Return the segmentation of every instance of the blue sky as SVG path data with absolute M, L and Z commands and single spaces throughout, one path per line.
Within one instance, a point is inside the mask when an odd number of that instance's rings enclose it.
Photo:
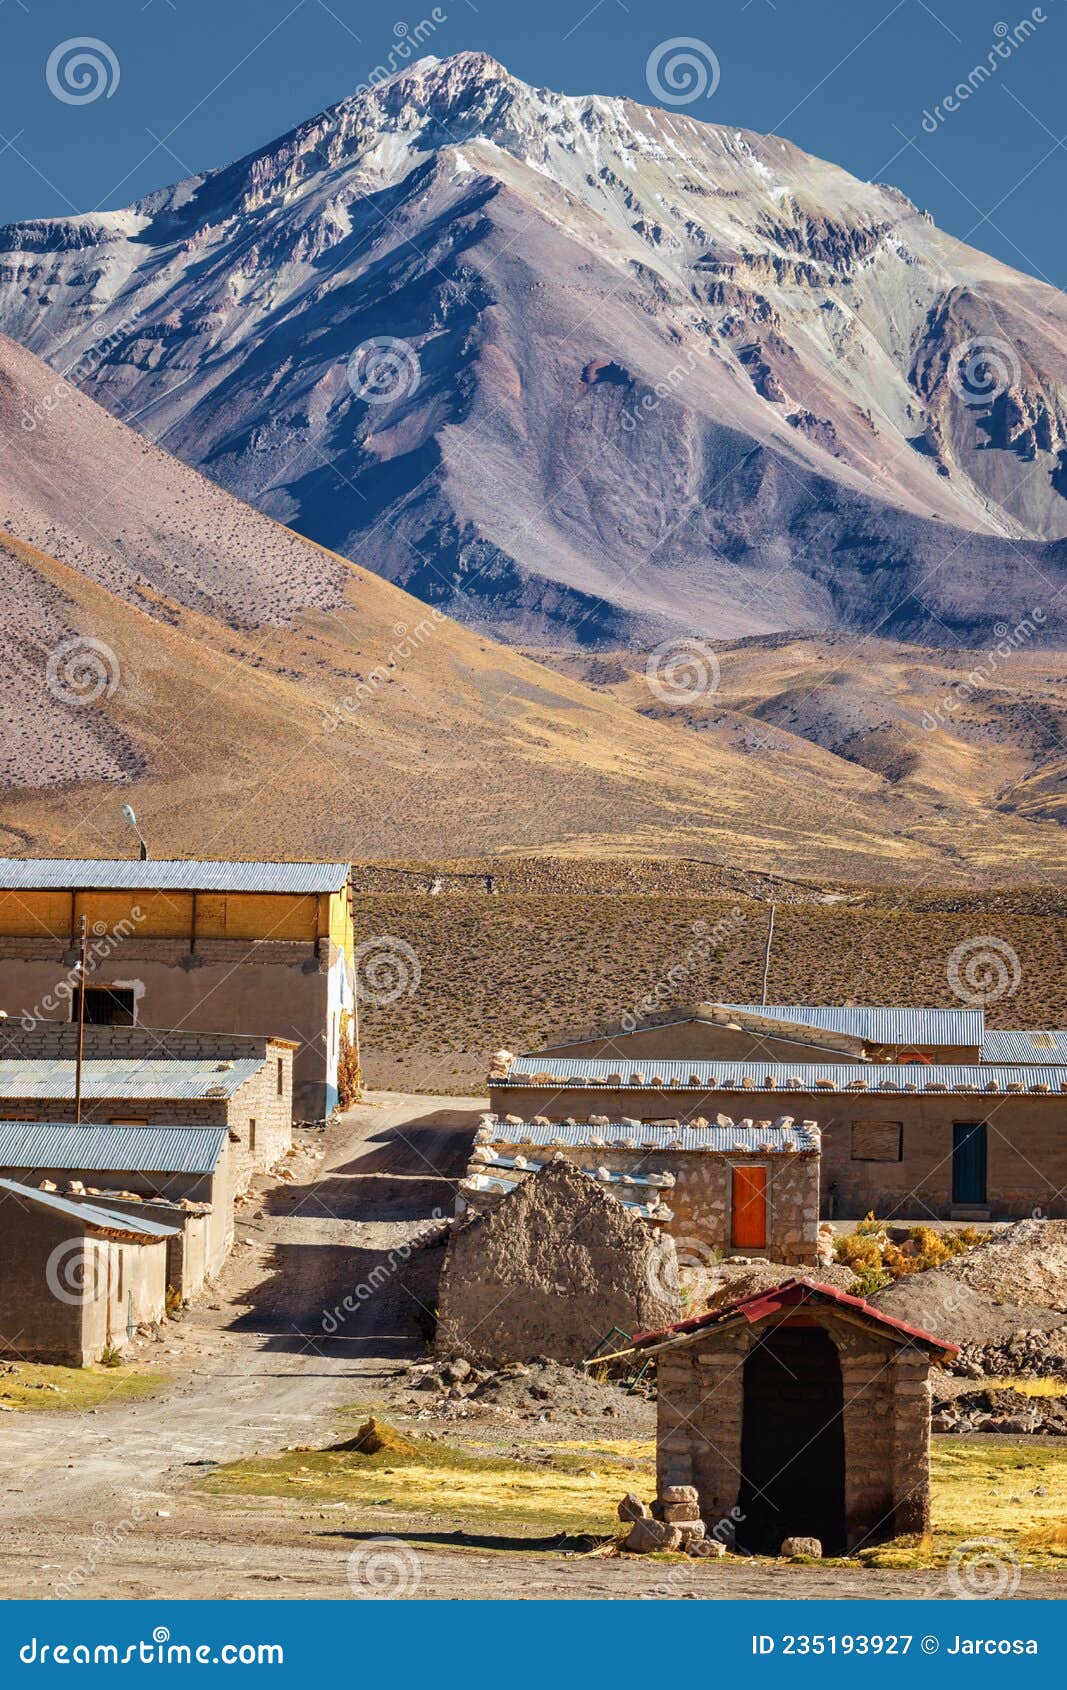
M 1067 162 L 1063 90 L 1067 61 L 1066 0 L 835 0 L 537 0 L 440 0 L 428 50 L 442 56 L 465 47 L 486 49 L 527 80 L 570 92 L 622 93 L 648 102 L 647 60 L 660 43 L 684 35 L 704 44 L 720 66 L 716 91 L 685 106 L 687 115 L 783 135 L 861 175 L 895 183 L 950 232 L 1059 287 L 1067 283 L 1067 222 L 1062 213 Z M 359 85 L 409 31 L 434 14 L 433 0 L 390 0 L 383 7 L 347 0 L 0 0 L 0 221 L 117 207 L 183 175 L 226 162 L 276 136 Z M 105 42 L 118 69 L 112 94 L 78 105 L 54 97 L 45 76 L 50 53 L 79 35 Z M 949 112 L 943 101 L 980 64 L 996 68 Z M 1010 39 L 1023 18 L 1031 24 L 1017 46 Z

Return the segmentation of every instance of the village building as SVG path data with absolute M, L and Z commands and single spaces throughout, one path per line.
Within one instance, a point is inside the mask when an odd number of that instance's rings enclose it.
M 80 990 L 76 968 L 83 917 L 89 934 L 84 1019 L 91 1024 L 281 1036 L 297 1049 L 294 1104 L 299 1119 L 324 1119 L 337 1104 L 339 1066 L 344 1049 L 356 1042 L 354 952 L 349 865 L 345 863 L 0 859 L 0 1008 L 22 1025 L 77 1021 Z
M 879 1312 L 862 1300 L 807 1279 L 793 1279 L 634 1340 L 638 1353 L 657 1362 L 657 1488 L 668 1521 L 672 1487 L 694 1487 L 707 1534 L 732 1539 L 742 1551 L 775 1556 L 788 1539 L 815 1539 L 826 1556 L 842 1555 L 887 1538 L 930 1532 L 930 1366 L 956 1353 L 953 1346 Z
M 830 1219 L 859 1218 L 871 1211 L 896 1218 L 1005 1219 L 1025 1217 L 1038 1208 L 1055 1218 L 1067 1214 L 1067 1138 L 1062 1129 L 1067 1077 L 1067 1034 L 1041 1031 L 990 1032 L 980 1010 L 844 1009 L 710 1005 L 562 1045 L 556 1050 L 495 1060 L 489 1082 L 491 1108 L 500 1117 L 590 1118 L 692 1121 L 744 1113 L 770 1121 L 788 1100 L 789 1112 L 818 1120 L 821 1130 L 821 1210 Z M 776 1028 L 787 1028 L 792 1055 L 786 1062 Z
M 129 1215 L 0 1178 L 0 1355 L 48 1363 L 82 1366 L 98 1361 L 105 1349 L 122 1350 L 139 1325 L 163 1321 L 166 1311 L 168 1245 L 175 1229 L 146 1217 Z
M 253 1041 L 249 1055 L 192 1058 L 120 1056 L 86 1058 L 81 1065 L 83 1123 L 145 1129 L 156 1127 L 225 1127 L 227 1131 L 227 1178 L 233 1195 L 246 1189 L 254 1173 L 271 1168 L 292 1145 L 291 1095 L 292 1046 L 279 1040 Z M 0 1121 L 49 1121 L 72 1114 L 77 1066 L 71 1058 L 0 1058 Z
M 674 1245 L 600 1185 L 567 1162 L 551 1162 L 513 1189 L 489 1212 L 470 1215 L 456 1225 L 447 1247 L 438 1293 L 437 1354 L 496 1362 L 521 1361 L 544 1356 L 566 1363 L 580 1363 L 608 1338 L 615 1349 L 636 1326 L 672 1319 L 678 1311 L 678 1275 Z
M 566 1160 L 633 1208 L 642 1218 L 661 1220 L 671 1235 L 710 1262 L 718 1255 L 742 1254 L 808 1267 L 816 1262 L 820 1195 L 820 1131 L 814 1120 L 798 1121 L 787 1115 L 763 1122 L 720 1116 L 714 1121 L 567 1120 L 487 1119 L 477 1133 L 467 1176 L 459 1185 L 459 1202 L 481 1208 L 554 1159 Z
M 168 1245 L 167 1286 L 186 1300 L 196 1295 L 221 1269 L 232 1246 L 234 1223 L 228 1127 L 117 1126 L 96 1124 L 0 1121 L 0 1176 L 34 1187 L 53 1186 L 59 1193 L 120 1212 L 155 1220 L 176 1230 Z

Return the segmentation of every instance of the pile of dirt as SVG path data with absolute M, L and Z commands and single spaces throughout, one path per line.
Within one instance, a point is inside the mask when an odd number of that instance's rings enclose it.
M 880 1310 L 950 1341 L 984 1348 L 991 1345 L 999 1348 L 1020 1333 L 1045 1331 L 1063 1326 L 1067 1303 L 1067 1222 L 1026 1220 L 1012 1224 L 973 1250 L 938 1268 L 908 1276 L 879 1292 L 871 1300 Z
M 852 1294 L 857 1282 L 854 1273 L 847 1267 L 836 1264 L 807 1268 L 778 1263 L 764 1259 L 732 1256 L 716 1266 L 714 1284 L 706 1296 L 706 1308 L 715 1309 L 752 1293 L 771 1289 L 788 1279 L 806 1277 Z
M 1054 1398 L 1028 1398 L 1008 1388 L 992 1388 L 961 1393 L 935 1410 L 931 1429 L 936 1433 L 986 1433 L 1067 1436 L 1067 1402 Z
M 361 1424 L 352 1438 L 331 1446 L 334 1451 L 344 1451 L 370 1456 L 382 1453 L 398 1457 L 416 1457 L 419 1453 L 419 1446 L 391 1425 L 372 1416 Z
M 1027 1219 L 1011 1225 L 974 1250 L 946 1265 L 944 1271 L 995 1303 L 1029 1304 L 1067 1314 L 1067 1221 Z
M 410 1407 L 420 1406 L 419 1418 L 435 1413 L 451 1419 L 482 1415 L 512 1415 L 525 1420 L 603 1419 L 646 1418 L 651 1428 L 653 1412 L 648 1401 L 652 1389 L 633 1396 L 619 1383 L 599 1381 L 586 1372 L 541 1356 L 525 1363 L 506 1363 L 498 1367 L 480 1367 L 459 1356 L 433 1362 L 410 1364 L 406 1371 L 409 1390 L 420 1395 L 411 1397 Z

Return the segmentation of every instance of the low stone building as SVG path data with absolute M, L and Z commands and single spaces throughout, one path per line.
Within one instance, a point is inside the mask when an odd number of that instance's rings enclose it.
M 46 1182 L 62 1194 L 156 1221 L 176 1229 L 168 1249 L 168 1285 L 185 1299 L 195 1295 L 222 1268 L 233 1242 L 234 1215 L 229 1136 L 227 1127 L 133 1127 L 91 1124 L 0 1121 L 0 1175 L 37 1188 Z
M 710 1257 L 740 1253 L 795 1265 L 815 1265 L 819 1217 L 820 1133 L 815 1121 L 796 1121 L 790 1116 L 759 1122 L 720 1116 L 712 1122 L 573 1120 L 559 1122 L 488 1118 L 478 1131 L 467 1178 L 460 1185 L 460 1200 L 481 1207 L 556 1156 L 585 1171 L 621 1199 L 637 1205 L 645 1218 L 660 1219 L 677 1242 Z
M 668 1117 L 684 1122 L 744 1112 L 767 1118 L 782 1108 L 819 1121 L 822 1133 L 821 1212 L 828 1218 L 860 1218 L 871 1210 L 904 1219 L 1008 1219 L 1029 1216 L 1037 1207 L 1055 1217 L 1067 1216 L 1067 1134 L 1064 1130 L 1067 1065 L 892 1063 L 822 1061 L 786 1062 L 655 1057 L 624 1061 L 617 1056 L 602 1059 L 539 1055 L 515 1057 L 489 1084 L 491 1108 L 498 1116 L 543 1117 L 559 1122 L 596 1116 L 652 1122 Z
M 155 1053 L 87 1057 L 82 1066 L 82 1119 L 84 1123 L 134 1127 L 167 1126 L 225 1126 L 228 1130 L 230 1174 L 234 1193 L 246 1187 L 254 1172 L 270 1168 L 292 1145 L 292 1041 L 253 1038 L 242 1044 L 230 1035 L 209 1055 L 180 1057 Z M 71 1113 L 75 1092 L 75 1063 L 70 1057 L 26 1056 L 0 1058 L 0 1120 L 49 1121 Z
M 929 1532 L 930 1365 L 956 1353 L 953 1345 L 883 1314 L 859 1299 L 809 1279 L 792 1279 L 662 1330 L 636 1336 L 638 1354 L 657 1359 L 657 1486 L 660 1499 L 671 1486 L 695 1486 L 708 1533 L 731 1536 L 747 1552 L 776 1555 L 787 1538 L 815 1538 L 826 1555 L 839 1555 L 886 1538 Z
M 438 1353 L 494 1362 L 523 1361 L 539 1355 L 573 1364 L 585 1359 L 614 1328 L 626 1334 L 648 1320 L 661 1321 L 677 1314 L 677 1267 L 673 1244 L 660 1232 L 628 1211 L 609 1192 L 567 1163 L 550 1162 L 512 1192 L 492 1211 L 458 1222 L 447 1249 L 441 1275 L 436 1346 Z
M 163 1320 L 166 1312 L 167 1251 L 175 1229 L 141 1216 L 136 1217 L 0 1179 L 0 1355 L 79 1367 L 99 1360 L 105 1348 L 121 1350 L 138 1326 Z

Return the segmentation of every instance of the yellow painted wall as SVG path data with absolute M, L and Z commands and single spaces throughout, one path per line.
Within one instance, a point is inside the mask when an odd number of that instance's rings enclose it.
M 67 944 L 83 914 L 88 919 L 90 934 L 112 931 L 121 923 L 130 924 L 130 937 L 189 939 L 193 930 L 193 893 L 105 891 L 77 892 L 73 904 L 70 892 L 52 891 L 0 892 L 0 937 L 34 938 L 51 937 Z M 352 945 L 347 889 L 320 898 L 314 894 L 197 893 L 196 898 L 196 938 L 308 941 L 327 936 L 350 953 Z

